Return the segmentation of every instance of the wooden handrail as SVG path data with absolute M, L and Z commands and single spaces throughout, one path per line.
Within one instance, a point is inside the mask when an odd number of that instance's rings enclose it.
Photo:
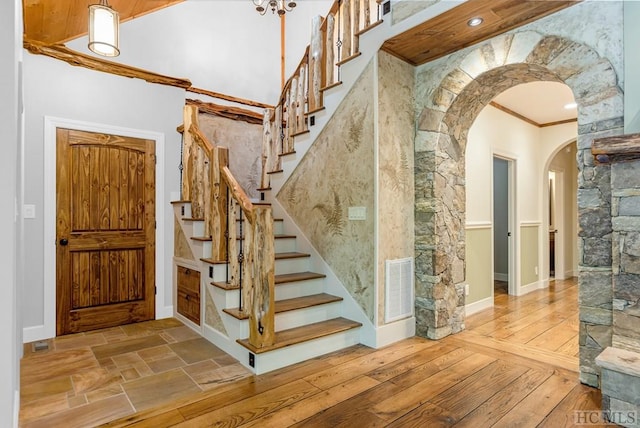
M 196 143 L 204 150 L 209 153 L 213 150 L 213 146 L 211 144 L 202 133 L 199 128 L 194 122 L 189 128 L 189 132 L 193 138 Z
M 221 169 L 221 175 L 227 184 L 232 197 L 237 201 L 245 214 L 248 222 L 253 226 L 255 223 L 255 211 L 254 206 L 227 166 L 223 166 Z

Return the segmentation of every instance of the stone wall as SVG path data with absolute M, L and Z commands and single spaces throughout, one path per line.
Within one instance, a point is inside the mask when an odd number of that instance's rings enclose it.
M 580 346 L 581 381 L 598 386 L 598 370 L 593 360 L 611 341 L 612 300 L 602 286 L 611 283 L 610 167 L 595 164 L 590 150 L 594 138 L 622 134 L 623 95 L 616 70 L 621 71 L 622 2 L 585 2 L 513 31 L 418 68 L 416 93 L 418 128 L 415 144 L 416 292 L 417 333 L 432 338 L 439 338 L 464 328 L 464 229 L 465 205 L 464 158 L 468 131 L 479 112 L 499 93 L 518 84 L 541 80 L 564 82 L 573 90 L 578 107 L 579 228 Z

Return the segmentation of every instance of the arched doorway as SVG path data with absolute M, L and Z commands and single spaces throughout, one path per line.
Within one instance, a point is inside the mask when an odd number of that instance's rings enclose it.
M 417 334 L 431 338 L 440 338 L 464 329 L 465 225 L 465 175 L 464 156 L 469 128 L 480 111 L 499 93 L 517 84 L 538 81 L 564 82 L 573 90 L 578 106 L 578 171 L 579 179 L 578 200 L 585 191 L 590 195 L 589 206 L 579 206 L 580 244 L 582 249 L 597 240 L 601 246 L 610 248 L 611 230 L 609 189 L 610 179 L 608 166 L 595 165 L 589 150 L 592 139 L 600 135 L 622 134 L 623 97 L 613 65 L 588 46 L 558 36 L 545 36 L 532 31 L 522 31 L 498 37 L 468 52 L 449 59 L 437 73 L 425 73 L 418 76 L 418 93 L 425 94 L 419 101 L 420 113 L 416 138 L 415 176 L 416 232 L 416 302 Z M 598 337 L 592 337 L 580 349 L 581 382 L 596 386 L 599 382 L 594 360 L 610 340 L 610 308 L 607 314 L 606 302 L 582 300 L 580 309 L 581 335 L 589 335 L 590 326 L 600 326 Z M 581 291 L 586 294 L 603 287 L 611 287 L 611 253 L 580 259 L 579 280 Z M 433 75 L 445 76 L 436 82 Z

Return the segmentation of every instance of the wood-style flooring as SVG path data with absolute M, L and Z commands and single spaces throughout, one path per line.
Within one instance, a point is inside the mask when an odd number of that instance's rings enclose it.
M 88 343 L 74 348 L 74 355 L 55 359 L 55 353 L 69 351 L 56 349 L 40 356 L 31 354 L 23 359 L 21 420 L 24 426 L 72 427 L 104 425 L 111 427 L 204 427 L 208 426 L 321 427 L 425 427 L 440 426 L 485 427 L 555 427 L 575 425 L 577 411 L 599 411 L 601 398 L 598 390 L 582 385 L 578 382 L 577 287 L 575 280 L 553 282 L 549 288 L 516 298 L 496 291 L 495 307 L 467 318 L 465 331 L 438 341 L 411 338 L 377 350 L 360 345 L 260 376 L 249 376 L 235 364 L 224 365 L 214 357 L 204 360 L 226 367 L 236 367 L 238 380 L 218 376 L 218 382 L 199 382 L 189 367 L 205 355 L 181 350 L 183 340 L 176 340 L 172 344 L 156 343 L 156 335 L 167 342 L 168 332 L 140 335 L 149 348 Z M 175 354 L 153 371 L 151 354 L 168 347 Z M 127 363 L 137 370 L 140 384 L 131 386 L 124 380 Z M 102 374 L 102 386 L 91 390 L 96 371 Z M 140 360 L 154 373 L 144 377 L 139 371 L 145 372 Z M 170 368 L 176 357 L 184 362 L 179 368 Z M 49 405 L 35 406 L 39 400 L 48 401 Z M 109 381 L 109 373 L 116 373 L 116 381 Z M 149 327 L 172 320 L 147 323 Z M 41 364 L 29 363 L 39 357 Z M 182 354 L 200 355 L 192 359 Z M 186 333 L 185 327 L 172 327 Z M 214 379 L 210 373 L 204 379 Z

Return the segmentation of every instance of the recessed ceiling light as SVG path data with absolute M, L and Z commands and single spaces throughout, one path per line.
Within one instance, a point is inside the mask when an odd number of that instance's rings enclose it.
M 573 102 L 571 103 L 567 103 L 569 104 L 564 105 L 564 108 L 568 110 L 571 109 L 573 109 L 577 107 L 577 103 Z
M 467 25 L 471 27 L 475 27 L 478 26 L 484 22 L 483 18 L 479 17 L 474 17 L 467 22 Z

